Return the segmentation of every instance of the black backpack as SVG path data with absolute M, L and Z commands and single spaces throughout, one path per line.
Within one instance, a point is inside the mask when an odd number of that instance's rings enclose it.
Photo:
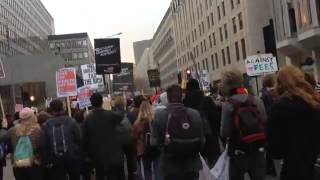
M 155 144 L 153 141 L 154 141 L 152 134 L 153 132 L 152 128 L 152 124 L 148 122 L 148 123 L 145 124 L 144 129 L 144 146 L 145 150 L 144 155 L 146 158 L 153 159 L 159 156 L 160 154 L 160 150 Z
M 44 127 L 45 132 L 47 135 L 49 143 L 49 152 L 51 157 L 53 161 L 60 159 L 70 160 L 78 158 L 78 153 L 79 147 L 75 144 L 74 139 L 75 139 L 74 135 L 72 131 L 73 131 L 75 121 L 72 119 L 68 117 L 56 117 L 59 118 L 63 118 L 65 119 L 61 119 L 53 120 L 55 119 L 48 120 Z
M 231 98 L 227 101 L 232 104 L 234 108 L 233 115 L 233 121 L 235 129 L 234 132 L 234 136 L 230 140 L 231 145 L 240 150 L 249 151 L 255 151 L 259 148 L 264 146 L 266 138 L 265 129 L 265 125 L 262 119 L 257 107 L 253 102 L 253 96 L 249 96 L 245 102 L 240 102 Z
M 189 157 L 196 157 L 199 153 L 201 151 L 201 147 L 203 143 L 203 130 L 202 123 L 197 124 L 197 123 L 193 121 L 188 112 L 186 107 L 180 107 L 174 109 L 168 113 L 168 120 L 166 125 L 165 136 L 164 145 L 165 143 L 165 156 L 175 159 L 186 159 Z

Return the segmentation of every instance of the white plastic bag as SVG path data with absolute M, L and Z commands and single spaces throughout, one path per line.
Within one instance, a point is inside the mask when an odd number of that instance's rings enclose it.
M 230 159 L 227 153 L 228 151 L 228 145 L 225 150 L 221 155 L 218 160 L 213 169 L 211 169 L 211 173 L 214 177 L 217 180 L 229 180 L 229 169 Z
M 208 166 L 206 162 L 202 156 L 200 154 L 200 158 L 202 163 L 203 169 L 199 171 L 199 180 L 215 180 L 214 176 L 212 175 Z

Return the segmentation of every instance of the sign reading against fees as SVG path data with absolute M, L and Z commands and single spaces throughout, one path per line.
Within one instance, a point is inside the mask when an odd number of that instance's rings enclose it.
M 93 90 L 99 89 L 98 88 L 98 86 L 100 82 L 100 77 L 101 76 L 97 77 L 96 72 L 96 65 L 94 64 L 84 64 L 86 65 L 81 65 L 82 74 L 83 78 L 84 86 L 88 86 Z
M 75 68 L 63 68 L 56 72 L 56 81 L 57 91 L 57 95 L 59 98 L 62 97 L 76 96 L 77 94 L 77 89 L 76 76 L 76 72 Z
M 0 78 L 5 78 L 5 73 L 3 65 L 1 58 L 0 59 Z
M 246 61 L 245 59 L 246 69 L 248 76 L 257 76 L 262 75 L 265 73 L 270 73 L 278 71 L 278 67 L 276 57 L 275 57 L 271 54 L 258 54 L 260 55 L 255 55 L 247 57 Z
M 92 91 L 89 86 L 84 86 L 80 88 L 78 88 L 78 98 L 79 108 L 82 109 L 86 108 L 87 107 L 91 106 L 90 98 L 92 94 Z
M 118 38 L 110 38 L 106 39 L 95 39 L 94 42 L 95 46 L 95 50 L 96 70 L 97 74 L 111 74 L 120 73 L 121 69 L 121 65 L 120 44 L 120 39 Z
M 148 70 L 147 72 L 149 80 L 150 86 L 151 87 L 159 87 L 161 86 L 160 73 L 158 70 L 159 69 L 151 69 L 153 70 Z

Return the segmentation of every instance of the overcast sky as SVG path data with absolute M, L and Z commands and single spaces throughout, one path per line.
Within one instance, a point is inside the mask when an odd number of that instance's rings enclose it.
M 121 39 L 122 61 L 126 61 L 133 62 L 134 60 L 132 42 L 152 38 L 155 31 L 170 4 L 171 0 L 41 0 L 45 6 L 54 18 L 56 34 L 60 34 L 84 32 L 88 32 L 93 44 L 93 39 L 106 37 L 119 32 L 123 32 L 123 35 L 119 36 Z

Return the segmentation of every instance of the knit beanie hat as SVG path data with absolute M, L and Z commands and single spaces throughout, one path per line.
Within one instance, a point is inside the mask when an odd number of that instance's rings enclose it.
M 20 119 L 23 120 L 27 120 L 33 117 L 34 117 L 34 111 L 31 109 L 27 107 L 23 109 L 22 109 L 19 114 Z

